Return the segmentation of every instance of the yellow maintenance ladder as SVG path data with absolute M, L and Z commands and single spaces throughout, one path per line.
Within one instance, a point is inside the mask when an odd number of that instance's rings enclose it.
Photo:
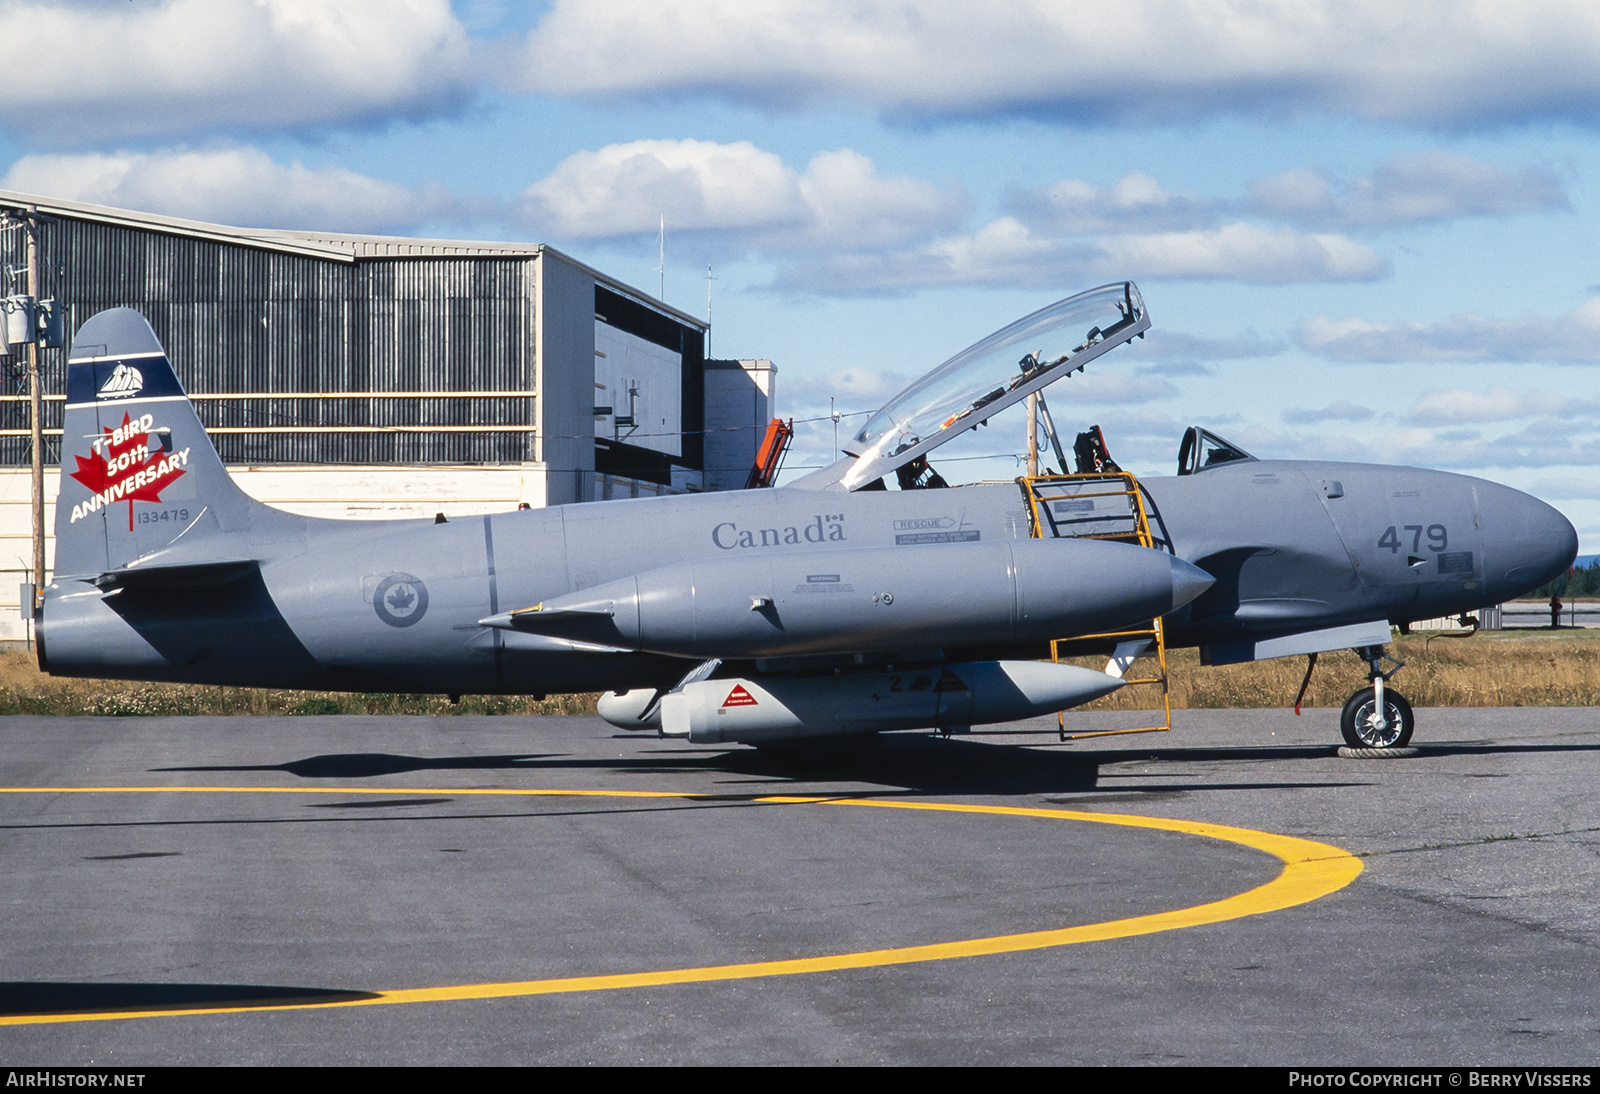
M 1152 536 L 1141 490 L 1134 474 L 1119 471 L 1083 474 L 1024 477 L 1018 480 L 1028 498 L 1031 531 L 1034 538 L 1088 538 L 1127 542 L 1156 550 L 1158 541 Z M 1051 641 L 1052 660 L 1059 662 L 1062 645 L 1111 640 L 1117 644 L 1114 657 L 1124 675 L 1138 659 L 1155 658 L 1156 675 L 1126 678 L 1125 687 L 1159 687 L 1163 725 L 1070 734 L 1065 729 L 1064 713 L 1058 713 L 1058 728 L 1061 740 L 1134 733 L 1171 731 L 1171 715 L 1168 675 L 1162 620 L 1157 616 L 1147 626 L 1100 634 L 1084 635 Z

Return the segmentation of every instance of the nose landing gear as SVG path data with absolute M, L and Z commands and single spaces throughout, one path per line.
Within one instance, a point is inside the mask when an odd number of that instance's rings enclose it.
M 1403 667 L 1403 663 L 1389 656 L 1382 645 L 1357 648 L 1355 652 L 1369 664 L 1371 685 L 1354 693 L 1345 704 L 1341 717 L 1341 733 L 1349 748 L 1366 749 L 1396 749 L 1405 747 L 1410 741 L 1414 728 L 1414 715 L 1410 704 L 1399 692 L 1386 687 L 1388 680 Z M 1395 666 L 1385 673 L 1380 665 L 1386 660 Z

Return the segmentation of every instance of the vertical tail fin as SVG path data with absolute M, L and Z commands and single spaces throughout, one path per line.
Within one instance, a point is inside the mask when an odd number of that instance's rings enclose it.
M 182 537 L 191 540 L 246 527 L 251 509 L 259 506 L 232 482 L 149 323 L 133 309 L 117 308 L 95 314 L 79 330 L 69 359 L 61 456 L 61 478 L 55 519 L 56 575 L 101 574 L 165 547 Z

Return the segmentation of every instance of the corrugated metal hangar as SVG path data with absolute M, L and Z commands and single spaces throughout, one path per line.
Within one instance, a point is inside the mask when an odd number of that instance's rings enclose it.
M 452 241 L 236 228 L 0 191 L 0 254 L 9 293 L 21 291 L 27 217 L 34 225 L 41 280 L 34 295 L 57 300 L 64 311 L 67 347 L 41 351 L 47 533 L 53 526 L 65 367 L 72 331 L 104 307 L 130 306 L 144 313 L 165 345 L 220 453 L 244 490 L 277 506 L 312 515 L 374 517 L 450 516 L 587 500 L 742 487 L 773 409 L 773 369 L 768 361 L 706 362 L 704 323 L 543 245 Z M 0 637 L 22 637 L 17 586 L 30 578 L 30 432 L 27 376 L 21 355 L 0 356 Z

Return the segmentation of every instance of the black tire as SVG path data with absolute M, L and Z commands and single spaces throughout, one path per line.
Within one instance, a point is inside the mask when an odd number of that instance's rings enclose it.
M 1369 687 L 1354 693 L 1344 706 L 1341 717 L 1341 733 L 1348 747 L 1359 749 L 1382 748 L 1403 748 L 1410 742 L 1414 728 L 1414 714 L 1409 702 L 1398 692 L 1385 687 L 1384 700 L 1388 724 L 1381 731 L 1375 726 L 1376 700 L 1375 688 Z

